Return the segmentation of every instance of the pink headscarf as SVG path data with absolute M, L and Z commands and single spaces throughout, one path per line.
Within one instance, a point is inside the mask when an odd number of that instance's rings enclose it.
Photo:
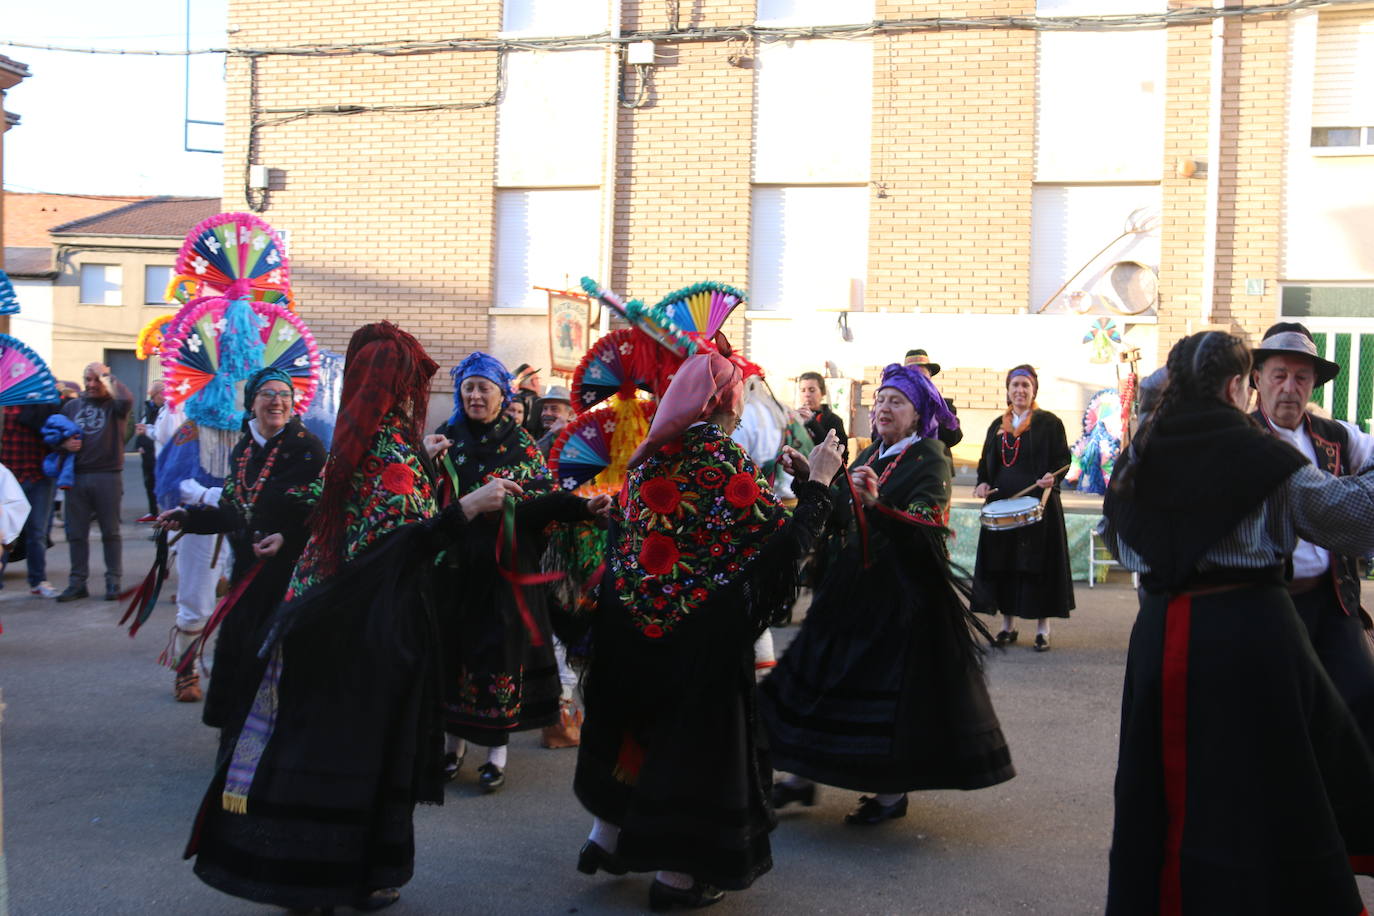
M 732 411 L 738 407 L 743 395 L 743 378 L 739 368 L 730 360 L 713 350 L 689 357 L 678 369 L 657 407 L 648 435 L 629 459 L 628 468 L 635 468 L 668 443 L 678 439 L 692 424 L 723 411 Z

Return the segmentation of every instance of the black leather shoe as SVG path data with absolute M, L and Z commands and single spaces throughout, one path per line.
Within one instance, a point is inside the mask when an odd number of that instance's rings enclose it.
M 810 783 L 800 786 L 795 786 L 783 781 L 773 783 L 771 794 L 772 805 L 776 809 L 780 809 L 793 802 L 799 802 L 807 808 L 816 805 L 816 787 L 814 783 Z
M 68 602 L 76 600 L 88 598 L 89 592 L 85 586 L 68 586 L 61 594 L 57 596 L 56 601 L 61 602 Z
M 859 805 L 845 817 L 845 823 L 853 825 L 875 825 L 888 820 L 904 817 L 907 813 L 908 805 L 907 797 L 904 793 L 898 801 L 890 805 L 879 803 L 875 797 L 861 796 Z
M 107 588 L 104 594 L 104 601 L 115 601 L 119 599 L 120 593 L 119 588 Z
M 1050 650 L 1050 645 L 1048 639 L 1042 634 L 1037 634 L 1033 647 L 1035 652 L 1045 652 Z
M 442 771 L 445 781 L 453 781 L 457 776 L 464 761 L 465 754 L 461 756 L 455 752 L 445 753 L 443 760 Z
M 618 856 L 606 850 L 594 841 L 589 840 L 584 843 L 579 853 L 577 864 L 577 871 L 593 876 L 599 870 L 603 870 L 609 874 L 618 876 L 626 874 L 628 869 Z
M 675 907 L 688 908 L 703 908 L 719 902 L 723 899 L 724 893 L 713 886 L 697 881 L 689 888 L 679 889 L 663 883 L 655 879 L 650 888 L 649 901 L 650 909 L 655 912 L 665 912 Z
M 488 793 L 496 791 L 504 785 L 505 779 L 503 769 L 489 762 L 478 768 L 478 784 L 483 791 Z
M 353 909 L 364 912 L 370 912 L 380 910 L 390 906 L 399 900 L 400 892 L 398 888 L 383 888 L 361 895 L 355 899 L 351 905 Z
M 1017 630 L 1003 630 L 996 635 L 995 642 L 998 647 L 1003 647 L 1016 642 L 1019 634 Z

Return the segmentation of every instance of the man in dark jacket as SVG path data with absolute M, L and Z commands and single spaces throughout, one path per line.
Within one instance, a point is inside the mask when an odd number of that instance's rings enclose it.
M 148 399 L 143 403 L 142 416 L 135 427 L 135 443 L 141 455 L 143 478 L 149 507 L 148 514 L 138 519 L 139 522 L 153 522 L 159 511 L 155 493 L 156 446 L 151 436 L 152 428 L 156 422 L 159 412 L 165 401 L 163 380 L 157 379 L 152 382 L 149 388 Z
M 117 600 L 122 576 L 122 545 L 120 532 L 125 426 L 133 405 L 133 396 L 126 386 L 111 376 L 109 366 L 94 362 L 84 369 L 84 393 L 63 405 L 61 413 L 82 429 L 82 436 L 68 438 L 60 446 L 76 454 L 74 484 L 66 493 L 66 532 L 70 550 L 71 568 L 68 587 L 56 600 L 70 601 L 88 597 L 87 582 L 89 571 L 89 531 L 93 518 L 100 527 L 105 565 L 105 600 Z
M 933 380 L 934 376 L 939 374 L 941 368 L 939 364 L 931 361 L 925 349 L 917 349 L 907 350 L 904 360 L 905 365 L 917 368 Z M 941 442 L 951 449 L 963 440 L 963 429 L 951 429 L 941 426 L 937 434 Z M 951 414 L 957 415 L 957 410 L 952 400 L 945 397 L 945 403 Z

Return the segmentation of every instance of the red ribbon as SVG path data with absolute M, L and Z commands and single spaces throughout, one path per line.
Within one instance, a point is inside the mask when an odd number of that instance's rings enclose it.
M 495 550 L 498 572 L 511 586 L 518 610 L 534 646 L 544 645 L 544 637 L 538 627 L 524 594 L 523 587 L 545 584 L 564 578 L 564 573 L 559 572 L 537 573 L 521 573 L 518 566 L 519 560 L 517 549 L 517 527 L 515 521 L 515 499 L 511 496 L 507 496 L 504 503 L 501 523 Z M 501 549 L 509 538 L 509 556 Z
M 201 632 L 182 655 L 174 668 L 180 674 L 185 674 L 191 667 L 195 659 L 203 655 L 204 648 L 214 631 L 233 608 L 265 565 L 266 559 L 259 559 L 245 574 L 242 578 L 219 602 Z

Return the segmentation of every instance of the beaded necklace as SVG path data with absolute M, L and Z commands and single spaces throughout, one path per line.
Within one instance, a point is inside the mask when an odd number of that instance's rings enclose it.
M 1000 435 L 1000 443 L 1001 461 L 1003 467 L 1010 467 L 1018 461 L 1021 444 L 1021 436 L 1017 435 L 1014 440 L 1014 444 L 1010 452 L 1010 458 L 1008 458 L 1008 434 L 1003 431 Z
M 269 478 L 279 453 L 280 448 L 272 447 L 254 482 L 250 485 L 247 479 L 247 465 L 252 448 L 245 448 L 239 456 L 236 469 L 236 479 L 239 498 L 244 507 L 246 520 L 251 529 L 254 506 L 265 484 Z
M 901 460 L 911 449 L 914 442 L 903 449 L 881 474 L 878 483 L 879 491 Z M 871 466 L 877 459 L 882 447 L 878 447 L 866 462 L 864 466 Z

